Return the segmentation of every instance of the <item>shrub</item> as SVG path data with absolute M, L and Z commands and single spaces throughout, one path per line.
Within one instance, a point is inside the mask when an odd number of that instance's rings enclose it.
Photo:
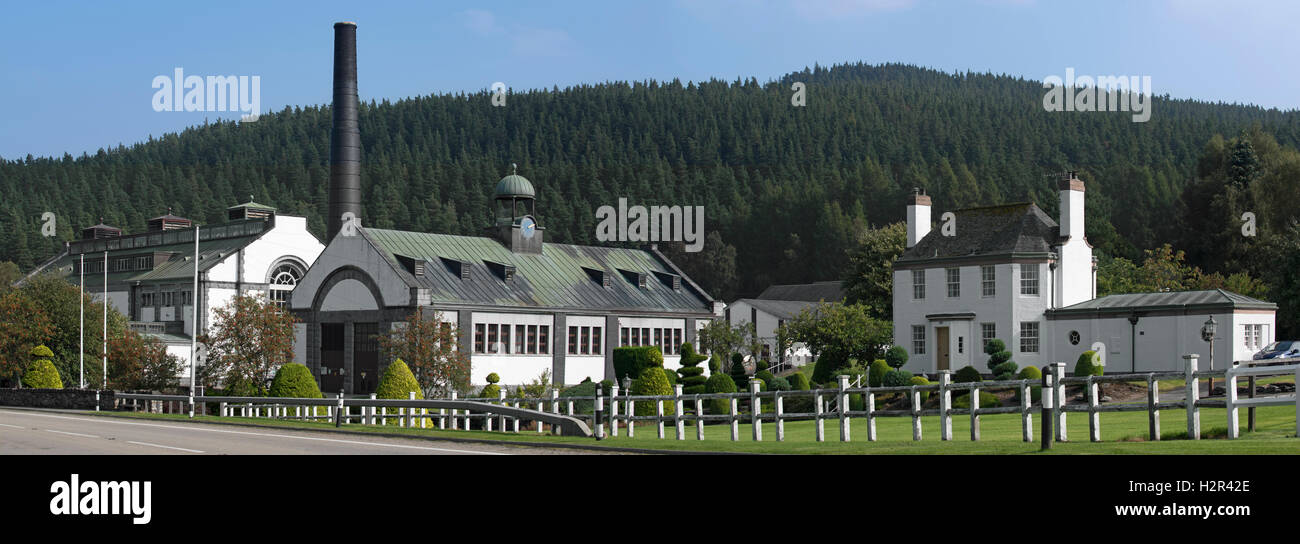
M 53 361 L 49 358 L 39 358 L 32 362 L 22 376 L 21 380 L 24 386 L 29 388 L 44 389 L 62 389 L 63 385 L 57 370 L 54 365 Z
M 900 369 L 905 365 L 909 358 L 906 349 L 901 346 L 893 346 L 885 353 L 885 360 L 888 365 L 895 369 Z
M 1000 401 L 994 394 L 981 390 L 979 394 L 980 404 L 980 408 L 1001 407 Z M 953 404 L 953 408 L 970 409 L 969 392 L 954 399 Z
M 613 380 L 606 379 L 599 382 L 601 390 L 607 396 L 612 394 L 612 388 L 614 384 Z
M 704 367 L 697 366 L 709 358 L 696 353 L 690 342 L 682 344 L 680 362 L 681 366 L 676 373 L 682 378 L 678 380 L 683 386 L 683 394 L 700 394 L 705 392 L 705 384 L 708 378 L 704 376 Z
M 738 353 L 732 355 L 732 363 L 729 374 L 735 383 L 737 390 L 748 390 L 748 374 L 743 363 L 743 357 Z
M 812 382 L 819 383 L 826 383 L 834 380 L 840 369 L 848 365 L 848 361 L 835 354 L 823 353 L 816 361 L 813 369 L 813 373 L 811 377 Z
M 870 364 L 868 378 L 869 386 L 874 387 L 879 387 L 882 385 L 884 376 L 892 370 L 884 360 L 875 360 Z
M 495 383 L 489 383 L 482 388 L 477 396 L 478 398 L 491 399 L 499 398 L 501 387 Z
M 882 377 L 882 385 L 886 387 L 898 387 L 911 385 L 912 374 L 908 371 L 896 370 L 890 370 Z
M 662 353 L 657 346 L 625 346 L 614 349 L 613 361 L 615 372 L 615 378 L 618 383 L 622 384 L 625 378 L 636 379 L 642 374 L 645 368 L 652 366 L 663 367 L 663 358 Z
M 675 384 L 676 386 L 677 375 L 675 371 L 667 368 L 663 368 L 662 370 L 669 385 L 670 394 L 674 389 Z
M 596 396 L 598 383 L 587 381 L 563 390 L 559 393 L 559 397 L 592 397 Z M 580 414 L 590 414 L 594 409 L 594 403 L 590 400 L 575 400 L 574 405 L 575 413 Z
M 495 384 L 499 383 L 500 379 L 497 373 L 494 372 L 489 374 L 486 378 L 487 384 Z M 584 381 L 590 381 L 589 377 Z
M 660 367 L 650 367 L 645 369 L 638 379 L 634 383 L 632 390 L 632 395 L 647 395 L 660 396 L 673 394 L 673 390 L 668 380 L 668 371 Z M 655 401 L 639 401 L 635 405 L 636 415 L 656 415 Z M 664 415 L 673 413 L 673 403 L 665 401 L 664 406 Z
M 791 383 L 783 377 L 774 377 L 769 384 L 769 389 L 773 391 L 790 391 L 792 387 Z
M 710 376 L 706 383 L 706 389 L 707 393 L 735 393 L 737 390 L 736 385 L 732 377 L 726 374 L 719 373 Z M 728 414 L 730 409 L 729 401 L 725 399 L 711 399 L 707 401 L 709 404 L 709 413 L 714 414 Z
M 954 383 L 961 383 L 978 382 L 982 381 L 982 377 L 979 372 L 972 366 L 968 365 L 960 369 L 954 374 L 953 379 Z
M 715 353 L 709 359 L 708 366 L 710 375 L 715 374 L 721 372 L 721 359 L 719 355 Z
M 1012 361 L 1006 361 L 993 368 L 993 372 L 996 377 L 995 379 L 1000 381 L 1013 379 L 1018 367 L 1018 365 Z
M 910 385 L 930 385 L 931 382 L 923 376 L 913 376 L 910 381 Z M 921 402 L 923 403 L 927 401 L 930 395 L 930 391 L 920 391 Z
M 1042 376 L 1041 372 L 1037 367 L 1031 366 L 1026 366 L 1018 372 L 1017 379 L 1041 380 Z
M 791 390 L 810 390 L 810 383 L 807 377 L 801 372 L 797 372 L 788 376 L 788 380 L 791 386 Z
M 269 393 L 270 397 L 289 398 L 324 398 L 315 379 L 307 367 L 298 363 L 289 363 L 281 366 L 274 376 Z
M 772 381 L 776 377 L 769 371 L 765 369 L 759 371 L 755 373 L 754 377 L 763 381 L 765 385 L 769 388 L 771 388 Z
M 33 348 L 30 354 L 33 359 L 52 359 L 54 355 L 51 349 L 42 344 Z
M 1073 375 L 1076 376 L 1099 376 L 1103 375 L 1104 369 L 1100 361 L 1100 356 L 1094 351 L 1090 350 L 1082 353 L 1077 360 Z
M 416 399 L 424 399 L 423 394 L 416 379 L 405 362 L 399 358 L 392 362 L 385 370 L 378 384 L 376 391 L 376 398 L 383 399 L 409 399 L 409 393 L 414 392 Z

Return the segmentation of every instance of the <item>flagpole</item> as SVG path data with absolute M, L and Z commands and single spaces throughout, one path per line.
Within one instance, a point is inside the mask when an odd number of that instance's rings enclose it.
M 79 376 L 80 389 L 85 389 L 84 366 L 84 338 L 84 303 L 85 289 L 84 285 L 85 281 L 85 269 L 84 250 L 80 257 L 79 305 L 80 331 L 79 345 L 80 349 L 80 378 Z
M 101 390 L 107 390 L 107 310 L 109 301 L 108 280 L 108 252 L 106 248 L 104 253 L 103 270 L 103 342 L 102 346 L 103 364 L 102 386 Z
M 199 226 L 195 224 L 194 237 L 194 252 L 193 265 L 194 269 L 193 282 L 193 288 L 191 300 L 192 304 L 192 332 L 191 336 L 189 406 L 189 418 L 194 418 L 194 409 L 196 366 L 196 346 L 198 331 L 198 296 L 199 256 Z

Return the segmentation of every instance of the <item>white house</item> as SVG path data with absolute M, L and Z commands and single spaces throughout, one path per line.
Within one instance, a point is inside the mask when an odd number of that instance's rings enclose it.
M 771 285 L 755 299 L 741 298 L 727 306 L 726 319 L 733 325 L 754 324 L 763 346 L 760 358 L 766 362 L 800 366 L 813 362 L 811 351 L 802 343 L 795 343 L 783 353 L 773 356 L 777 350 L 776 329 L 807 308 L 814 307 L 821 302 L 843 302 L 844 296 L 841 281 L 826 281 L 807 284 Z
M 1112 372 L 1180 369 L 1182 353 L 1198 353 L 1209 358 L 1208 345 L 1200 340 L 1200 328 L 1212 314 L 1219 325 L 1215 353 L 1216 361 L 1248 359 L 1250 354 L 1272 341 L 1276 305 L 1233 293 L 1218 291 L 1116 295 L 1096 299 L 1096 263 L 1084 234 L 1084 183 L 1071 173 L 1059 182 L 1059 224 L 1031 202 L 954 210 L 938 231 L 931 231 L 931 198 L 915 193 L 908 204 L 906 249 L 894 266 L 894 343 L 907 348 L 910 357 L 905 369 L 923 374 L 970 365 L 988 374 L 984 344 L 992 338 L 1002 339 L 1020 367 L 1065 361 L 1071 369 L 1079 354 L 1097 345 Z

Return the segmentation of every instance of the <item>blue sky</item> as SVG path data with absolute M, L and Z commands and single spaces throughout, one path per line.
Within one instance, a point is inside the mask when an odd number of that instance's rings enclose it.
M 361 99 L 395 99 L 438 92 L 478 91 L 499 80 L 514 88 L 552 87 L 611 80 L 772 78 L 813 64 L 906 62 L 943 70 L 1005 73 L 1037 80 L 1074 68 L 1077 74 L 1150 76 L 1156 94 L 1300 109 L 1300 72 L 1294 69 L 1300 38 L 1293 25 L 1300 19 L 1300 3 L 1285 1 L 1150 0 L 1066 2 L 1036 0 L 747 0 L 411 2 L 359 1 L 278 2 L 272 1 L 74 3 L 54 0 L 6 5 L 6 31 L 0 34 L 0 102 L 6 105 L 0 129 L 0 158 L 78 154 L 143 140 L 234 113 L 156 112 L 151 106 L 153 78 L 181 66 L 187 75 L 260 75 L 262 111 L 277 111 L 288 105 L 324 104 L 330 101 L 332 22 L 357 21 Z

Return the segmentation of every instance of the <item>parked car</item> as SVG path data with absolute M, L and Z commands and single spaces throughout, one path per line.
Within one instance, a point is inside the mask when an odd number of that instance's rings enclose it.
M 1284 358 L 1300 357 L 1300 341 L 1277 341 L 1270 344 L 1258 353 L 1253 356 L 1253 360 L 1260 360 Z

